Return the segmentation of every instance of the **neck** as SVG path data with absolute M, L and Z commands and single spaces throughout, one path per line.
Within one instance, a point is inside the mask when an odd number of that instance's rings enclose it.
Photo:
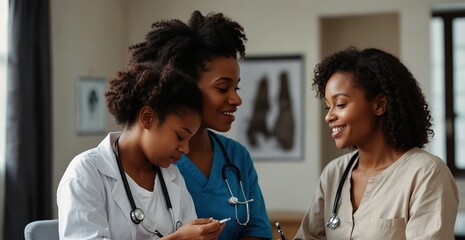
M 199 169 L 207 178 L 210 176 L 211 169 L 213 164 L 213 148 L 212 143 L 208 135 L 208 132 L 206 128 L 198 129 L 198 132 L 191 138 L 190 145 L 190 149 L 188 157 Z
M 150 161 L 145 155 L 140 147 L 140 145 L 137 138 L 132 137 L 137 134 L 132 134 L 131 130 L 125 129 L 119 138 L 118 142 L 119 154 L 120 160 L 122 164 L 125 171 L 128 172 L 140 172 L 153 171 L 153 165 Z
M 211 152 L 213 152 L 213 150 L 210 138 L 208 134 L 208 132 L 207 128 L 203 127 L 197 131 L 197 132 L 191 139 L 189 148 L 190 150 L 189 154 L 187 155 L 189 158 L 196 155 L 200 153 Z
M 359 149 L 359 162 L 357 168 L 358 169 L 363 172 L 366 172 L 367 174 L 381 171 L 387 168 L 401 157 L 404 151 L 395 151 L 393 148 L 385 146 L 387 147 L 369 150 L 363 149 Z

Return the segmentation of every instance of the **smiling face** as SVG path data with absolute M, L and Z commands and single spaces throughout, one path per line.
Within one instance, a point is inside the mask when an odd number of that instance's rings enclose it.
M 235 119 L 234 114 L 238 106 L 242 105 L 242 100 L 237 93 L 240 76 L 239 63 L 233 58 L 221 57 L 217 57 L 207 63 L 207 70 L 201 73 L 199 79 L 199 87 L 203 96 L 203 106 L 202 123 L 205 127 L 213 129 L 217 131 L 224 132 L 230 130 L 232 123 Z
M 382 131 L 378 123 L 378 116 L 385 111 L 380 112 L 378 97 L 372 100 L 367 100 L 363 90 L 353 86 L 353 76 L 351 73 L 339 72 L 335 72 L 329 79 L 325 88 L 325 99 L 328 111 L 325 117 L 325 119 L 331 129 L 331 135 L 335 141 L 336 146 L 340 149 L 368 144 L 376 137 L 382 136 Z
M 153 117 L 151 121 L 149 117 L 145 121 L 150 124 L 144 132 L 141 143 L 143 151 L 152 164 L 165 168 L 178 161 L 183 153 L 186 154 L 189 152 L 189 139 L 195 134 L 199 128 L 201 120 L 199 114 L 191 111 L 182 112 L 182 115 L 174 114 L 167 115 L 165 120 L 161 125 L 158 120 L 153 121 L 157 117 Z

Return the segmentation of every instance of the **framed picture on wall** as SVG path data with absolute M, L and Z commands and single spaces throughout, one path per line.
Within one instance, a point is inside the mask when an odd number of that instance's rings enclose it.
M 106 88 L 106 82 L 104 78 L 88 77 L 78 77 L 76 85 L 76 130 L 78 134 L 86 135 L 89 134 L 100 134 L 106 132 L 106 112 L 104 95 Z
M 304 100 L 303 57 L 298 55 L 290 56 L 266 56 L 248 57 L 239 61 L 241 69 L 241 77 L 239 94 L 243 101 L 237 112 L 234 126 L 236 139 L 248 149 L 253 159 L 274 160 L 303 160 L 303 109 Z

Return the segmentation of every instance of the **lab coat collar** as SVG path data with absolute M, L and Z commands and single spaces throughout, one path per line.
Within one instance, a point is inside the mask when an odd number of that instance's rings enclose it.
M 105 138 L 98 146 L 98 155 L 99 157 L 97 163 L 97 167 L 99 171 L 108 176 L 120 180 L 121 178 L 117 165 L 115 156 L 113 150 L 113 145 L 118 137 L 121 135 L 121 132 L 110 132 Z M 161 168 L 163 172 L 164 179 L 168 182 L 168 181 L 173 182 L 177 177 L 175 173 L 172 169 L 172 165 L 168 168 Z
M 113 145 L 118 137 L 121 135 L 121 132 L 113 132 L 108 134 L 105 138 L 98 146 L 98 154 L 99 158 L 97 162 L 97 167 L 99 171 L 108 176 L 121 181 L 121 177 L 119 173 L 119 169 L 118 169 L 115 156 L 113 150 Z M 164 178 L 166 182 L 174 182 L 177 176 L 176 175 L 172 168 L 172 164 L 169 168 L 161 168 L 163 173 Z
M 129 224 L 134 224 L 131 220 L 130 216 L 131 208 L 118 168 L 112 146 L 116 140 L 121 134 L 121 132 L 113 132 L 108 134 L 102 142 L 98 146 L 98 156 L 97 167 L 100 172 L 116 180 L 112 193 L 113 197 L 115 201 L 124 213 Z M 175 217 L 175 221 L 180 220 L 181 212 L 179 206 L 181 206 L 181 187 L 179 184 L 181 181 L 177 179 L 180 174 L 176 166 L 170 164 L 170 167 L 161 169 L 169 194 L 170 199 L 172 204 Z M 135 237 L 135 228 L 131 228 L 131 235 Z
M 130 214 L 132 209 L 127 196 L 121 176 L 117 165 L 116 158 L 114 154 L 112 146 L 116 140 L 121 134 L 121 132 L 112 132 L 107 135 L 102 142 L 98 145 L 97 150 L 98 154 L 97 167 L 98 171 L 107 176 L 115 180 L 115 184 L 112 190 L 112 195 L 114 200 L 124 214 L 128 224 L 134 224 L 131 219 Z M 131 234 L 131 239 L 136 235 L 136 228 L 130 228 Z
M 98 150 L 98 154 L 97 167 L 100 172 L 106 175 L 115 179 L 118 179 L 119 174 L 119 170 L 117 166 L 116 159 L 112 147 L 117 138 L 121 135 L 121 132 L 114 132 L 108 134 L 103 141 L 99 144 L 97 148 Z

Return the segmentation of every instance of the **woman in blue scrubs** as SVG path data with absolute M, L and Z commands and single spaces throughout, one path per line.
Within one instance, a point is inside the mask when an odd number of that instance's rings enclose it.
M 131 62 L 157 61 L 163 64 L 170 63 L 196 80 L 203 96 L 203 110 L 200 129 L 190 140 L 190 152 L 181 159 L 177 164 L 186 182 L 189 191 L 193 199 L 198 217 L 211 217 L 215 219 L 232 218 L 227 223 L 219 239 L 272 239 L 272 232 L 263 197 L 260 188 L 256 171 L 248 151 L 239 143 L 231 139 L 210 131 L 223 132 L 229 131 L 234 120 L 234 114 L 242 102 L 238 94 L 240 75 L 240 71 L 237 58 L 245 55 L 245 43 L 247 39 L 242 26 L 220 13 L 211 13 L 204 16 L 200 12 L 194 11 L 187 25 L 178 19 L 157 22 L 152 25 L 153 29 L 146 36 L 146 41 L 135 45 L 130 48 L 133 54 Z M 229 164 L 227 158 L 231 159 Z

